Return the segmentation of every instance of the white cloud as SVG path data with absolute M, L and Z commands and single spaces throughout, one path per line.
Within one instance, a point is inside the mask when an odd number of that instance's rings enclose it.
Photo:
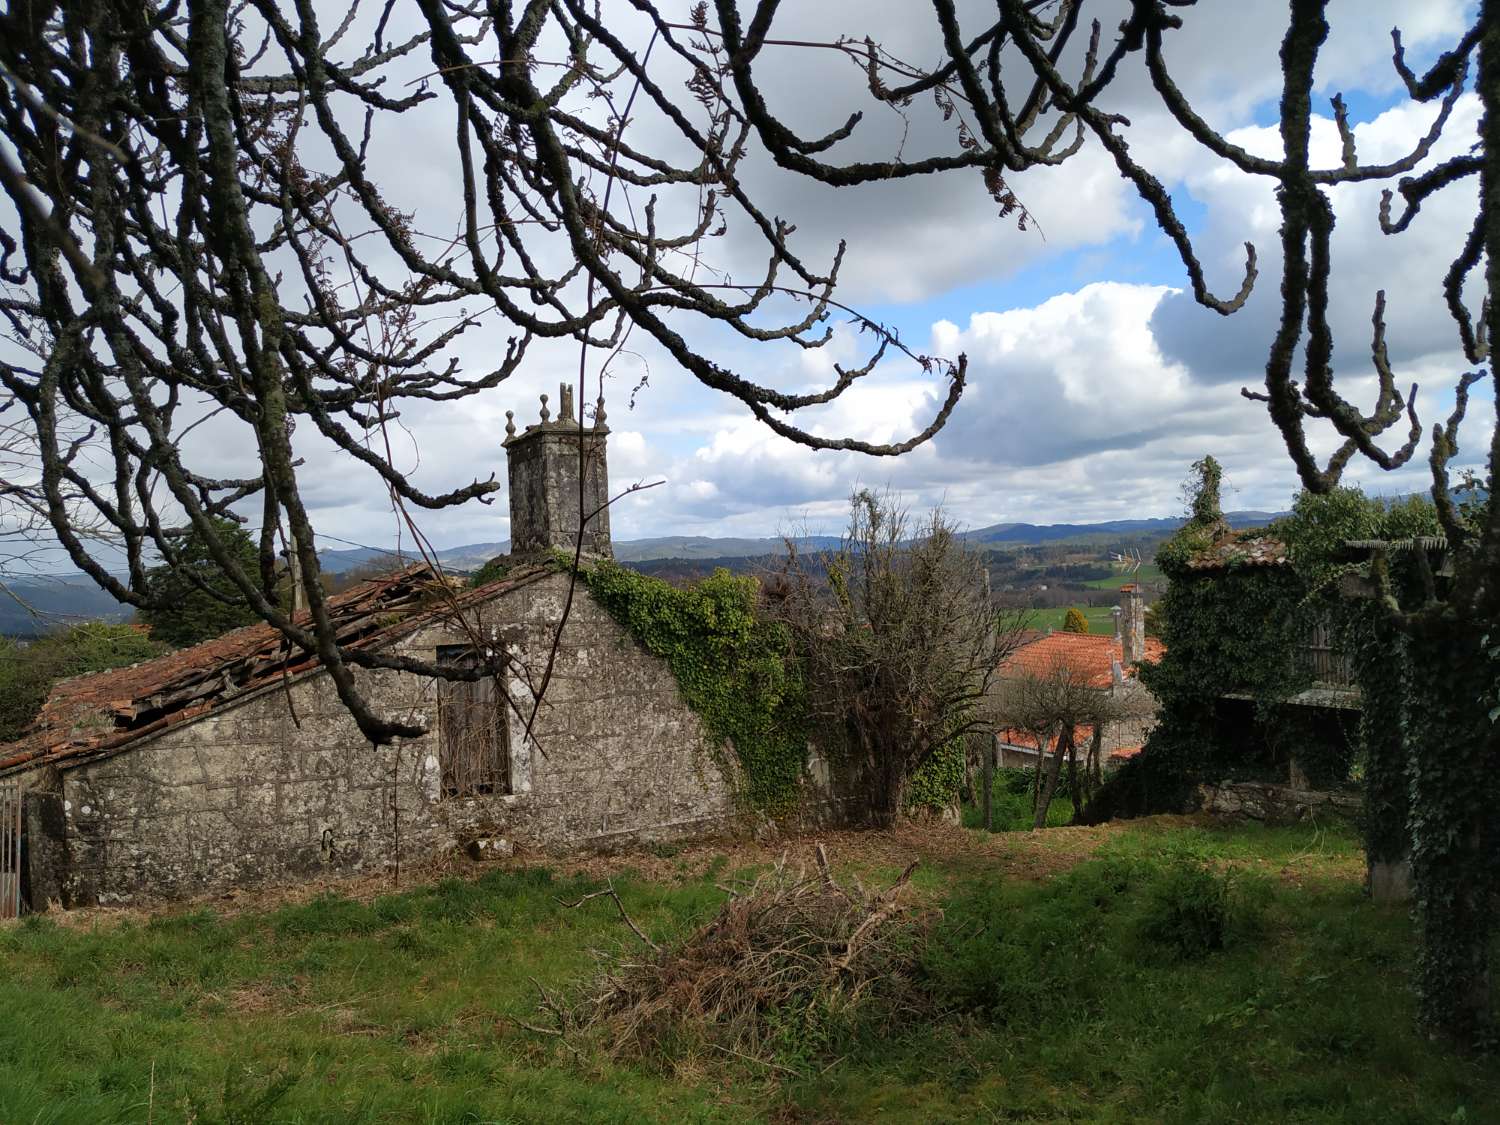
M 782 173 L 761 157 L 746 164 L 749 187 L 768 212 L 798 224 L 795 246 L 814 264 L 828 260 L 839 237 L 850 239 L 840 297 L 850 303 L 927 301 L 945 318 L 932 327 L 933 351 L 970 354 L 970 387 L 954 419 L 936 441 L 897 461 L 807 450 L 772 435 L 735 402 L 699 386 L 637 335 L 608 387 L 614 486 L 664 478 L 668 483 L 625 499 L 610 514 L 618 538 L 670 533 L 763 534 L 802 518 L 837 522 L 854 484 L 893 485 L 921 506 L 939 501 L 972 526 L 1013 519 L 1047 522 L 1173 513 L 1186 463 L 1210 450 L 1227 463 L 1236 506 L 1282 507 L 1295 487 L 1289 462 L 1262 408 L 1239 397 L 1239 383 L 1259 380 L 1280 280 L 1266 268 L 1249 308 L 1227 320 L 1200 308 L 1178 289 L 1126 283 L 1156 233 L 1139 201 L 1095 146 L 1064 167 L 1025 173 L 1013 185 L 1041 228 L 1023 233 L 1000 219 L 976 172 L 834 190 Z M 1426 415 L 1445 408 L 1436 388 L 1452 381 L 1453 331 L 1437 298 L 1439 279 L 1466 228 L 1473 196 L 1463 188 L 1433 202 L 1407 234 L 1387 240 L 1374 225 L 1378 187 L 1353 185 L 1335 190 L 1338 360 L 1368 395 L 1368 315 L 1377 284 L 1391 288 L 1391 348 L 1404 376 L 1423 381 Z M 1131 146 L 1174 190 L 1207 208 L 1198 243 L 1216 290 L 1235 289 L 1246 237 L 1274 261 L 1279 217 L 1267 183 L 1233 173 L 1195 147 L 1167 120 L 1135 57 L 1127 61 L 1107 106 L 1131 116 Z M 1186 27 L 1170 37 L 1169 60 L 1184 92 L 1239 143 L 1274 153 L 1276 132 L 1250 124 L 1280 88 L 1276 56 L 1285 13 L 1261 2 L 1180 8 Z M 456 405 L 408 404 L 395 436 L 397 465 L 430 493 L 505 472 L 501 443 L 508 408 L 522 425 L 535 417 L 537 395 L 577 376 L 576 345 L 539 344 L 507 385 Z M 836 57 L 785 49 L 765 53 L 761 76 L 788 118 L 808 136 L 838 125 L 851 104 L 869 111 L 854 140 L 831 155 L 872 158 L 953 149 L 953 131 L 924 100 L 904 119 L 869 102 L 859 70 Z M 1456 36 L 1472 4 L 1335 1 L 1318 86 L 1382 95 L 1394 89 L 1387 28 L 1400 22 L 1416 62 Z M 420 229 L 446 234 L 459 210 L 449 120 L 434 107 L 376 138 L 371 164 L 397 206 L 417 208 Z M 304 485 L 323 531 L 360 542 L 390 543 L 399 528 L 376 476 L 299 430 Z M 818 433 L 889 441 L 923 427 L 941 395 L 940 380 L 893 361 L 841 401 L 801 419 Z M 784 5 L 776 27 L 786 37 L 822 38 L 865 29 L 915 62 L 937 57 L 930 8 L 906 0 L 849 5 Z M 712 327 L 684 325 L 696 347 L 748 377 L 800 389 L 830 380 L 833 363 L 861 364 L 870 340 L 842 330 L 824 351 L 761 347 Z M 1097 252 L 1104 284 L 1037 283 L 1015 308 L 971 308 L 952 291 L 1015 276 L 1081 249 Z M 508 533 L 505 492 L 491 505 L 414 515 L 441 545 L 503 538 Z M 225 423 L 197 430 L 188 449 L 193 465 L 214 476 L 254 473 L 254 451 L 243 428 Z M 1389 159 L 1417 134 L 1433 108 L 1399 106 L 1356 128 L 1365 159 Z M 763 250 L 737 226 L 705 249 L 741 275 L 758 276 Z M 469 371 L 493 365 L 509 331 L 498 322 L 465 335 L 453 351 Z M 1471 98 L 1455 113 L 1441 157 L 1471 142 L 1478 111 Z M 1320 161 L 1334 162 L 1339 148 L 1330 120 L 1321 117 L 1314 137 Z M 1420 469 L 1389 479 L 1360 466 L 1356 478 L 1421 488 Z M 1099 7 L 1107 43 L 1129 5 Z M 1493 423 L 1481 409 L 1466 444 L 1473 451 Z M 976 0 L 960 10 L 974 21 L 995 9 Z M 632 412 L 629 389 L 650 372 Z

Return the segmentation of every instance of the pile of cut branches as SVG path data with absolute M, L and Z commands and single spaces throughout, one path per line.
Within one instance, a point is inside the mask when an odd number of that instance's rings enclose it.
M 643 946 L 644 956 L 625 954 L 612 958 L 578 1002 L 566 1010 L 544 992 L 543 1004 L 567 1031 L 599 1030 L 610 1053 L 637 1057 L 702 1044 L 733 1054 L 771 1063 L 787 1053 L 816 1053 L 834 1026 L 851 1027 L 861 1004 L 876 1002 L 888 1013 L 919 1003 L 913 980 L 917 956 L 932 913 L 912 906 L 907 891 L 915 861 L 885 890 L 867 892 L 856 879 L 845 885 L 834 878 L 822 845 L 817 846 L 817 872 L 787 866 L 786 857 L 744 887 L 726 887 L 729 896 L 714 918 L 669 947 L 655 944 L 633 923 L 611 888 L 597 895 L 610 895 Z

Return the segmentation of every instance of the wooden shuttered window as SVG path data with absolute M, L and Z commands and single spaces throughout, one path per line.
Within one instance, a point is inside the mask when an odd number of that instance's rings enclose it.
M 443 797 L 460 798 L 510 793 L 508 724 L 503 689 L 492 674 L 470 681 L 438 680 L 439 757 Z M 468 646 L 441 646 L 437 654 L 439 664 L 478 669 L 482 663 L 480 655 Z

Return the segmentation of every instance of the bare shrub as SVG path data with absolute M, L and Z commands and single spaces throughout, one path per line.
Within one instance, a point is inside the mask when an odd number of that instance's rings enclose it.
M 615 1056 L 645 1057 L 703 1046 L 768 1063 L 806 1060 L 832 1047 L 872 1003 L 886 1013 L 918 1005 L 913 975 L 930 914 L 912 905 L 907 892 L 915 861 L 886 890 L 868 892 L 855 880 L 847 886 L 834 879 L 820 845 L 818 872 L 790 867 L 784 858 L 744 888 L 727 888 L 729 896 L 713 919 L 671 946 L 655 946 L 620 912 L 642 940 L 645 956 L 622 955 L 611 960 L 577 1003 L 567 1010 L 544 994 L 544 1002 L 567 1031 L 601 1031 L 608 1051 Z
M 939 508 L 914 521 L 895 496 L 862 490 L 852 495 L 848 528 L 836 549 L 808 558 L 790 549 L 778 587 L 777 612 L 789 629 L 807 681 L 810 713 L 823 748 L 845 756 L 865 780 L 873 823 L 889 827 L 905 807 L 911 779 L 943 749 L 973 732 L 989 730 L 984 705 L 997 667 L 1017 646 L 1023 614 L 997 611 L 991 601 L 982 553 L 968 544 Z

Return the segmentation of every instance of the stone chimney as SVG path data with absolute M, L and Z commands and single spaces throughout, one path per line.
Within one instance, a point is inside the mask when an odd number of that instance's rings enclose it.
M 1126 670 L 1143 659 L 1145 651 L 1145 612 L 1144 595 L 1138 582 L 1121 587 L 1121 601 L 1117 620 L 1122 649 L 1122 662 Z
M 608 504 L 605 409 L 602 397 L 598 400 L 592 426 L 575 416 L 573 386 L 561 383 L 559 418 L 550 418 L 547 395 L 541 395 L 540 422 L 517 432 L 512 411 L 507 411 L 505 447 L 508 459 L 512 555 L 538 554 L 554 549 L 573 550 L 581 517 L 589 517 L 583 533 L 583 554 L 594 557 L 612 557 Z

